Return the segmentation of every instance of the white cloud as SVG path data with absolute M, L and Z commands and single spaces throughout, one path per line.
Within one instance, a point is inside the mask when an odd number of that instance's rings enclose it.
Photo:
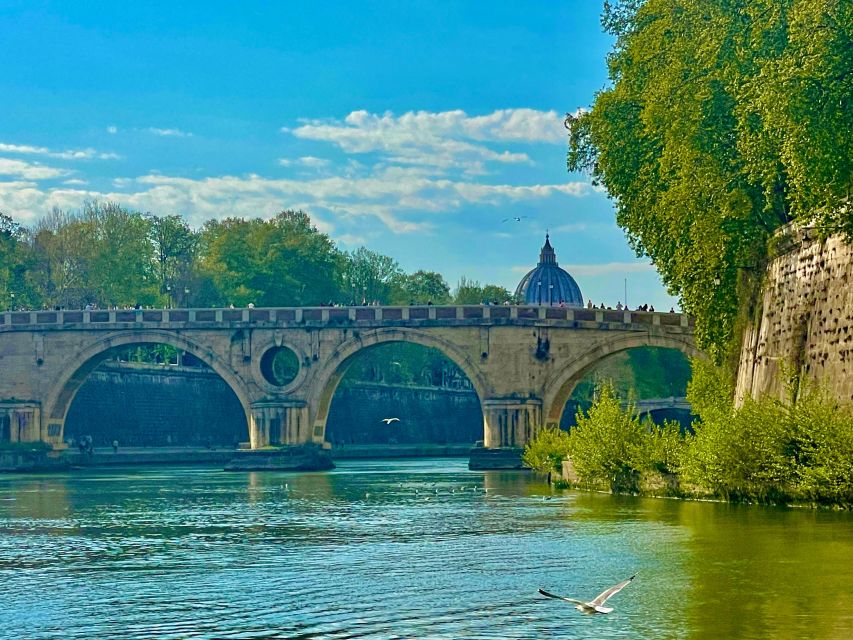
M 73 149 L 61 151 L 55 151 L 45 147 L 29 145 L 23 145 L 0 143 L 0 152 L 30 155 L 43 155 L 49 157 L 61 159 L 79 160 L 96 159 L 118 159 L 120 156 L 114 153 L 109 153 L 99 152 L 93 148 L 79 149 Z
M 0 175 L 9 175 L 22 178 L 26 180 L 42 180 L 56 178 L 65 175 L 67 175 L 68 171 L 47 166 L 36 163 L 29 163 L 24 161 L 5 158 L 0 158 Z
M 106 131 L 110 134 L 114 135 L 118 132 L 118 128 L 114 125 L 110 125 L 106 127 Z
M 53 206 L 79 207 L 86 199 L 113 200 L 140 210 L 164 212 L 181 212 L 197 225 L 208 219 L 231 215 L 251 217 L 271 215 L 284 208 L 301 206 L 310 212 L 327 211 L 335 218 L 350 219 L 361 217 L 374 217 L 395 233 L 431 231 L 433 224 L 423 219 L 429 215 L 450 215 L 469 204 L 500 206 L 525 200 L 582 195 L 587 191 L 584 183 L 541 185 L 488 185 L 431 177 L 415 167 L 385 167 L 373 173 L 360 176 L 326 176 L 308 179 L 271 179 L 257 175 L 208 177 L 199 179 L 151 174 L 133 178 L 114 178 L 113 185 L 122 192 L 104 192 L 85 189 L 53 189 L 28 191 L 26 198 L 16 198 L 14 206 L 7 203 L 7 197 L 0 192 L 0 203 L 13 215 L 42 215 Z M 57 169 L 20 163 L 6 166 L 6 174 L 32 180 L 55 177 Z
M 395 233 L 431 232 L 438 216 L 456 215 L 470 205 L 498 207 L 551 198 L 582 197 L 592 192 L 589 183 L 517 184 L 508 171 L 487 183 L 478 178 L 490 168 L 531 162 L 527 153 L 501 146 L 510 143 L 561 143 L 564 133 L 558 114 L 527 109 L 507 109 L 472 117 L 462 111 L 410 112 L 398 116 L 354 111 L 342 121 L 306 121 L 291 132 L 298 137 L 329 142 L 350 153 L 375 153 L 380 157 L 346 158 L 337 163 L 317 155 L 278 159 L 279 165 L 309 170 L 278 179 L 252 174 L 237 176 L 225 175 L 195 178 L 161 174 L 155 171 L 133 177 L 101 176 L 112 182 L 104 191 L 90 189 L 76 174 L 59 188 L 41 189 L 35 183 L 22 188 L 21 194 L 0 191 L 0 205 L 22 218 L 42 215 L 53 206 L 78 207 L 87 199 L 113 200 L 144 211 L 181 212 L 195 225 L 228 215 L 251 217 L 271 215 L 284 208 L 303 208 L 311 213 L 319 228 L 330 232 L 338 222 L 351 226 L 342 230 L 342 242 L 362 240 L 359 218 L 372 218 Z M 32 181 L 71 173 L 40 165 L 7 159 L 5 174 Z M 58 152 L 42 147 L 16 145 L 14 152 L 40 154 L 66 158 L 94 157 L 94 149 Z M 161 136 L 189 136 L 188 131 L 152 128 L 138 130 Z
M 284 158 L 278 159 L 278 164 L 282 166 L 300 166 L 310 168 L 322 168 L 327 166 L 331 163 L 329 160 L 313 156 L 305 156 L 294 159 Z
M 146 131 L 155 135 L 163 137 L 192 137 L 192 133 L 183 131 L 177 128 L 163 128 L 149 127 Z
M 566 138 L 561 117 L 554 111 L 543 112 L 531 109 L 505 109 L 481 116 L 470 116 L 461 110 L 438 112 L 408 112 L 396 117 L 391 111 L 380 115 L 361 110 L 352 112 L 342 121 L 307 120 L 295 128 L 281 130 L 300 138 L 332 143 L 349 153 L 381 153 L 394 163 L 429 166 L 438 169 L 460 168 L 474 175 L 484 173 L 484 163 L 531 163 L 530 157 L 525 153 L 493 148 L 488 143 L 561 143 Z

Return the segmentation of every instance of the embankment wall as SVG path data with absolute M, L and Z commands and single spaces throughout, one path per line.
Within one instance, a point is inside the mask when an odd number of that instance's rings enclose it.
M 766 394 L 783 399 L 786 393 L 785 379 L 794 373 L 801 380 L 817 381 L 825 386 L 838 402 L 853 404 L 853 246 L 837 235 L 822 241 L 813 230 L 789 226 L 779 232 L 774 240 L 777 256 L 770 262 L 765 276 L 762 295 L 753 311 L 753 319 L 746 328 L 739 362 L 736 397 L 740 404 L 746 397 Z

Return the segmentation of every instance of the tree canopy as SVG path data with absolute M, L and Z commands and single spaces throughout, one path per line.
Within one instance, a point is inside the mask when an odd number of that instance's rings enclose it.
M 88 304 L 99 306 L 248 306 L 293 306 L 335 304 L 477 304 L 489 300 L 506 300 L 510 294 L 501 287 L 462 280 L 454 297 L 442 274 L 424 269 L 407 274 L 393 258 L 363 247 L 348 252 L 339 250 L 331 238 L 313 225 L 307 212 L 286 209 L 269 219 L 228 217 L 210 220 L 194 231 L 180 215 L 158 215 L 135 211 L 111 202 L 88 202 L 79 210 L 53 209 L 29 229 L 0 212 L 0 309 L 52 307 L 81 308 Z
M 697 340 L 719 358 L 731 343 L 738 306 L 737 285 L 739 274 L 761 270 L 770 234 L 787 222 L 815 223 L 828 233 L 840 231 L 853 236 L 853 221 L 847 201 L 853 181 L 853 62 L 851 36 L 853 5 L 842 0 L 737 0 L 719 3 L 702 0 L 623 0 L 605 3 L 602 25 L 617 39 L 607 61 L 611 85 L 598 93 L 591 109 L 569 117 L 569 170 L 587 170 L 608 192 L 616 204 L 617 220 L 637 253 L 652 258 L 670 292 L 681 297 L 683 308 L 697 317 Z

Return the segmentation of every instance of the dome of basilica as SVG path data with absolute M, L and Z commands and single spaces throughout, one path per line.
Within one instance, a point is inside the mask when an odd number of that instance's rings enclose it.
M 546 234 L 545 243 L 540 252 L 540 260 L 537 266 L 526 274 L 518 284 L 515 294 L 518 304 L 539 305 L 561 305 L 579 307 L 583 307 L 583 298 L 579 287 L 570 274 L 558 266 L 555 253 Z

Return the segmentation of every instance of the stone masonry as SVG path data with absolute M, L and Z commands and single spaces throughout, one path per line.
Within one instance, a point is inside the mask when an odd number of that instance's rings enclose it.
M 771 261 L 767 270 L 762 297 L 755 321 L 745 331 L 739 365 L 736 398 L 740 404 L 748 395 L 756 398 L 764 394 L 782 399 L 785 394 L 785 378 L 792 374 L 824 384 L 840 403 L 853 403 L 853 247 L 837 235 L 821 241 L 813 230 L 788 226 L 780 231 L 777 237 L 782 254 Z
M 139 344 L 166 343 L 208 364 L 232 389 L 245 413 L 251 447 L 326 442 L 326 424 L 333 394 L 354 356 L 364 349 L 387 342 L 406 341 L 439 350 L 463 370 L 477 393 L 483 416 L 483 440 L 486 448 L 521 447 L 544 425 L 558 425 L 566 400 L 582 376 L 609 354 L 644 345 L 679 349 L 691 356 L 697 355 L 691 319 L 679 314 L 581 309 L 539 306 L 477 306 L 462 306 L 247 309 L 203 309 L 11 312 L 0 314 L 0 412 L 7 416 L 11 437 L 25 441 L 44 441 L 62 448 L 65 419 L 74 396 L 91 373 L 116 350 Z M 293 379 L 283 384 L 276 383 L 267 373 L 271 352 L 289 349 L 297 367 Z

